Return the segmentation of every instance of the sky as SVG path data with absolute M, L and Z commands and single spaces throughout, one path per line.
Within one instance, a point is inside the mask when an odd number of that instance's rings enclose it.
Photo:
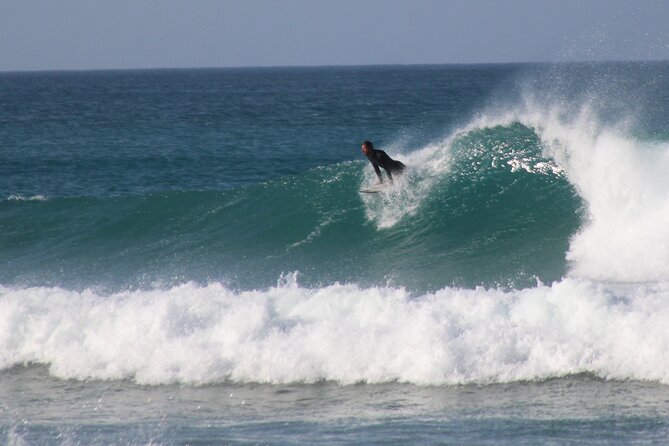
M 59 0 L 0 0 L 0 71 L 84 69 L 344 65 L 482 63 L 601 60 L 669 60 L 669 0 L 217 0 Z

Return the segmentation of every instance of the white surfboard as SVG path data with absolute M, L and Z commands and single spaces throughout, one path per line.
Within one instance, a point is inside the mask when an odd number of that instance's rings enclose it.
M 370 188 L 360 190 L 360 192 L 365 193 L 379 193 L 384 191 L 387 187 L 386 183 L 378 183 L 368 187 Z

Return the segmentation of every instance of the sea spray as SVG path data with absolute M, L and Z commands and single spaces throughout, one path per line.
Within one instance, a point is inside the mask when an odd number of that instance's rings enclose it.
M 483 115 L 474 122 L 473 127 L 507 127 L 521 123 L 535 131 L 541 142 L 541 152 L 555 164 L 549 169 L 565 176 L 583 200 L 586 218 L 583 225 L 571 241 L 567 257 L 571 266 L 571 274 L 602 280 L 629 282 L 639 282 L 669 279 L 669 203 L 667 199 L 669 188 L 669 145 L 664 141 L 635 137 L 628 118 L 615 122 L 602 122 L 599 112 L 588 102 L 575 113 L 568 115 L 562 106 L 546 103 L 539 107 L 537 101 L 527 99 L 511 111 Z

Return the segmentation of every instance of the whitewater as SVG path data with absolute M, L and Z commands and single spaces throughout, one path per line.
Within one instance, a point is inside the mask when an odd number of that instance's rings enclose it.
M 187 284 L 165 291 L 139 292 L 101 297 L 91 292 L 75 293 L 60 289 L 2 290 L 2 365 L 4 369 L 19 364 L 47 364 L 52 375 L 62 379 L 131 379 L 141 384 L 203 384 L 227 381 L 281 384 L 330 380 L 343 384 L 397 382 L 431 385 L 504 382 L 543 379 L 587 372 L 603 378 L 669 381 L 666 352 L 669 342 L 666 326 L 669 310 L 665 305 L 669 290 L 665 284 L 612 290 L 598 283 L 568 278 L 554 284 L 513 292 L 479 289 L 447 289 L 413 298 L 400 288 L 361 289 L 354 285 L 334 285 L 319 289 L 302 289 L 294 282 L 264 291 L 233 293 L 218 283 L 202 288 Z

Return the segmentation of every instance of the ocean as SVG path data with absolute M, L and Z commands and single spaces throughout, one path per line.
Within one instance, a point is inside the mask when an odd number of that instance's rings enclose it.
M 379 444 L 667 444 L 669 438 L 669 62 L 592 63 L 143 70 L 0 73 L 0 441 L 10 445 Z M 408 168 L 380 195 L 359 192 L 377 180 L 359 146 L 366 138 Z

